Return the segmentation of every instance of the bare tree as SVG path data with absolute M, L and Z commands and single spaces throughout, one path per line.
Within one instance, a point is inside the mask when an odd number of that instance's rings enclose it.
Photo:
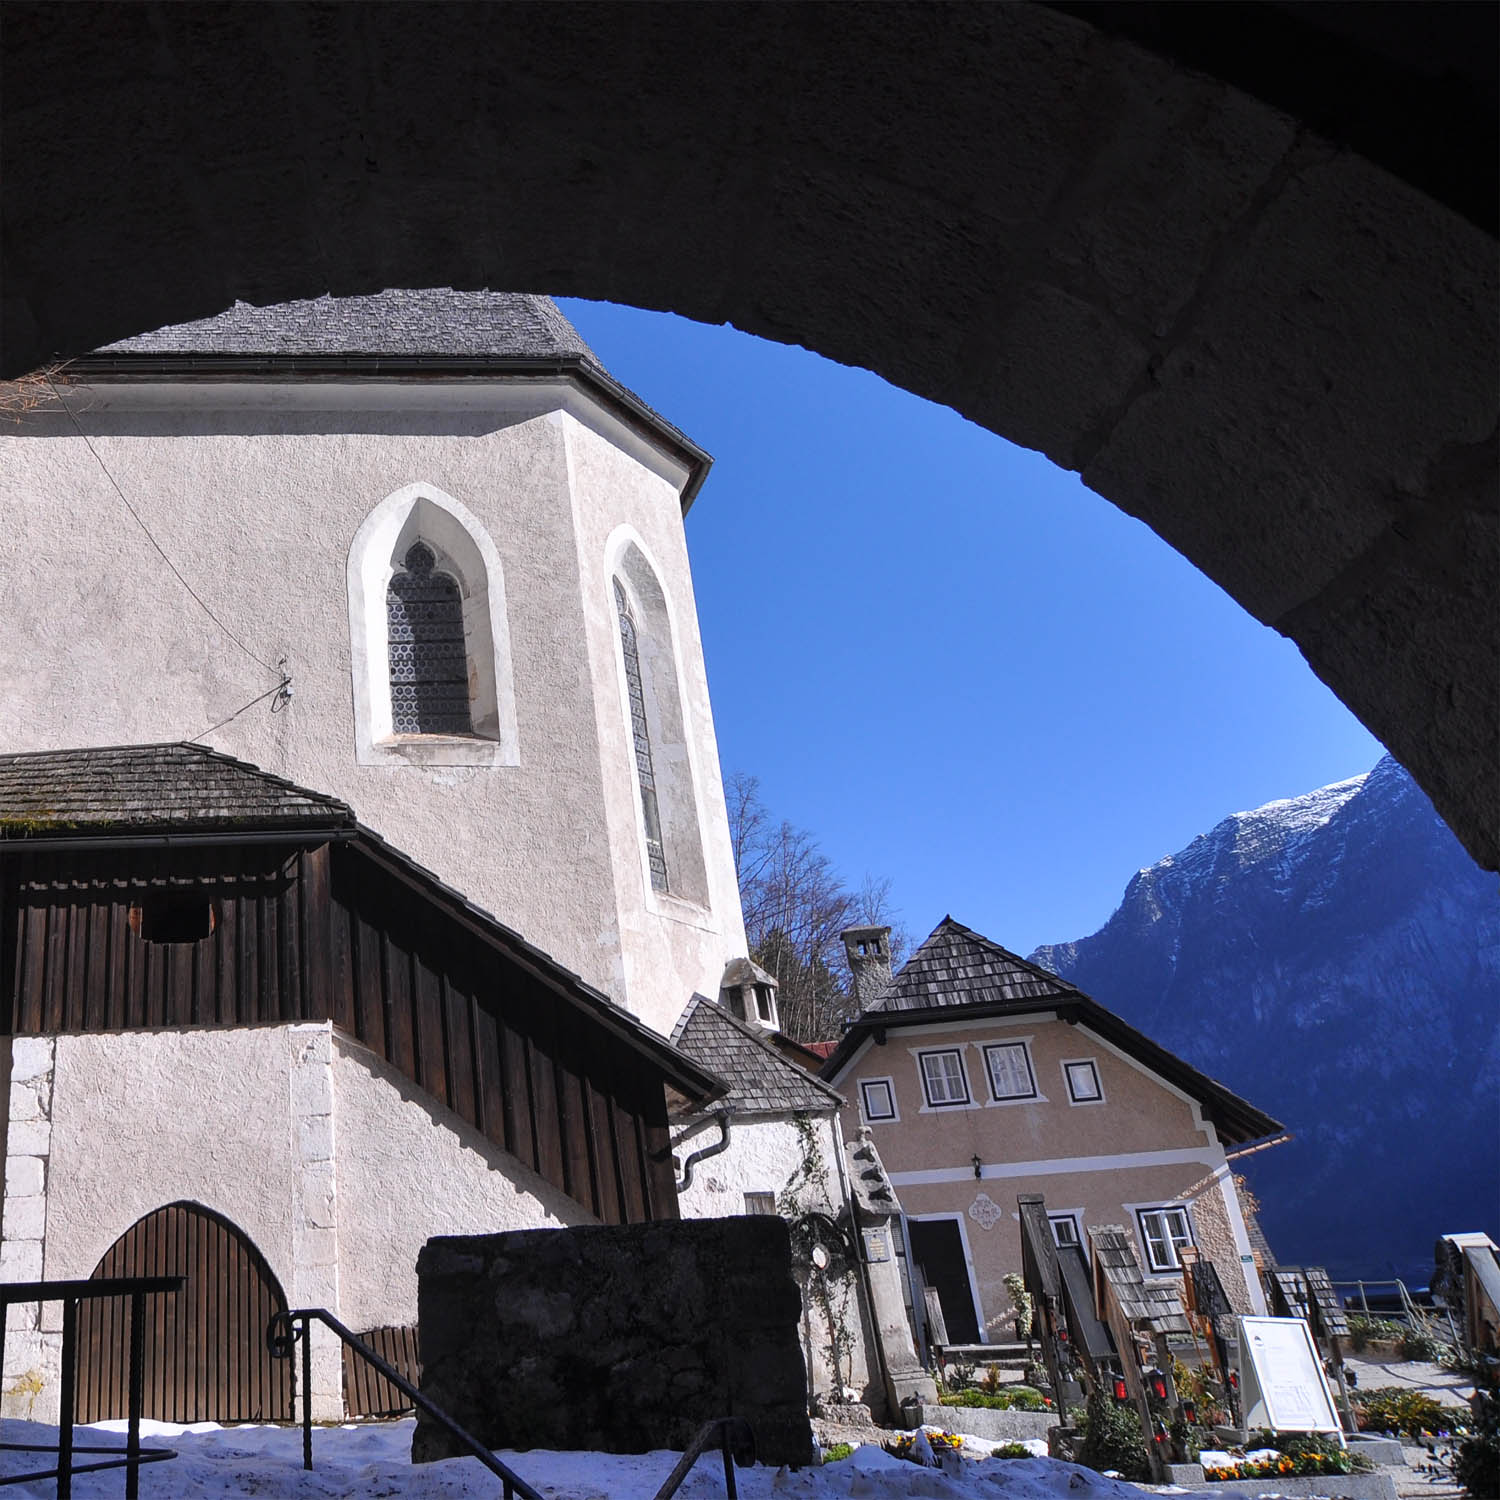
M 867 878 L 859 891 L 850 891 L 810 833 L 785 821 L 775 825 L 760 796 L 758 779 L 737 772 L 725 783 L 730 827 L 748 942 L 753 958 L 777 979 L 781 1025 L 788 1035 L 803 1041 L 834 1039 L 856 1009 L 840 933 L 847 927 L 863 923 L 890 925 L 890 881 Z

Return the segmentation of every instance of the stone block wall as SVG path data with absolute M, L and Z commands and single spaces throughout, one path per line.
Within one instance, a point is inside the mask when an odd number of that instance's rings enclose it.
M 736 1218 L 526 1231 L 429 1240 L 417 1260 L 424 1394 L 492 1448 L 636 1451 L 685 1448 L 703 1422 L 727 1415 L 742 1417 L 753 1427 L 761 1462 L 809 1463 L 814 1450 L 806 1403 L 806 1374 L 799 1347 L 800 1297 L 792 1277 L 788 1229 L 777 1217 Z M 420 1416 L 413 1443 L 413 1461 L 425 1462 L 460 1454 L 443 1429 Z

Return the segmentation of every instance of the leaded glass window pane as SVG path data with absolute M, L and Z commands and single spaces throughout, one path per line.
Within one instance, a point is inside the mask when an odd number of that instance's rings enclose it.
M 614 588 L 627 684 L 634 751 L 642 804 L 644 829 L 652 889 L 664 892 L 669 889 L 667 867 L 662 836 L 639 654 L 637 632 L 627 596 L 620 582 L 616 578 Z
M 454 578 L 435 570 L 435 554 L 419 541 L 408 550 L 402 567 L 392 578 L 387 591 L 388 638 L 392 723 L 396 734 L 472 734 L 468 672 L 460 591 Z

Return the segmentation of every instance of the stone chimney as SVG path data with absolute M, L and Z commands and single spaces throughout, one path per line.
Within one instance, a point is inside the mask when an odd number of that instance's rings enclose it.
M 892 979 L 889 939 L 891 930 L 889 926 L 862 926 L 845 929 L 841 934 L 854 983 L 854 997 L 863 1010 L 875 1004 L 891 983 Z

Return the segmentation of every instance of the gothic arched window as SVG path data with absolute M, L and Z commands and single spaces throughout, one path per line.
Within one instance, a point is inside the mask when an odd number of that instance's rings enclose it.
M 624 661 L 636 770 L 640 791 L 648 865 L 653 889 L 664 892 L 670 888 L 660 817 L 636 625 L 626 592 L 617 577 L 613 584 Z
M 436 555 L 427 545 L 418 540 L 405 552 L 404 566 L 391 577 L 386 597 L 392 726 L 395 734 L 467 735 L 473 733 L 462 598 L 457 582 L 446 573 L 436 570 Z

